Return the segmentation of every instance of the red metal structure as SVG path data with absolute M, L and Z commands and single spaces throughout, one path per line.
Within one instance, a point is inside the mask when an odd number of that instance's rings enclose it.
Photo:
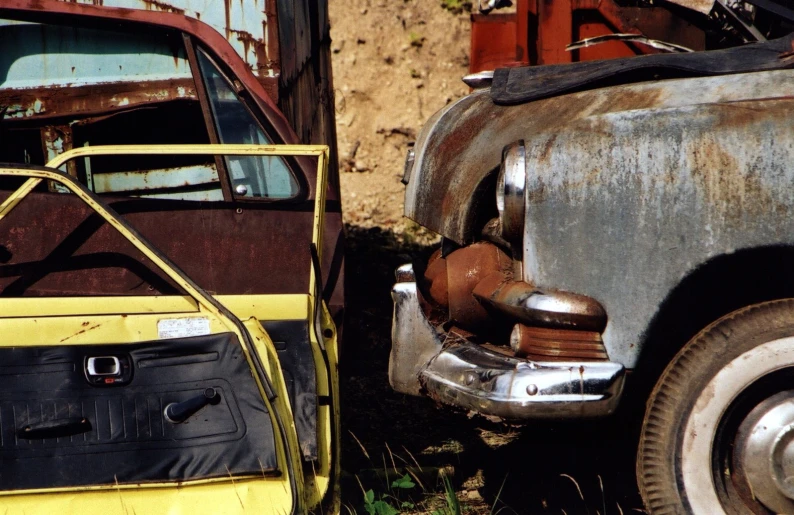
M 514 13 L 472 14 L 472 24 L 470 70 L 473 73 L 505 66 L 551 64 L 624 57 L 658 51 L 648 46 L 615 41 L 567 52 L 566 46 L 575 41 L 610 34 L 636 34 L 684 46 L 694 50 L 705 49 L 705 32 L 666 7 L 624 7 L 611 0 L 517 0 Z

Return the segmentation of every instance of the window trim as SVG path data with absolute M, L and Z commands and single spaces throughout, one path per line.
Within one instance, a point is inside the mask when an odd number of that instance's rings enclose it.
M 182 38 L 194 83 L 195 90 L 200 104 L 210 142 L 215 145 L 220 143 L 217 131 L 212 114 L 208 95 L 198 62 L 196 52 L 194 40 L 190 35 L 182 32 Z M 226 166 L 226 160 L 221 155 L 215 155 L 214 158 L 223 195 L 224 202 L 232 202 L 234 199 L 232 194 L 231 183 Z
M 286 144 L 273 126 L 267 116 L 255 102 L 252 107 L 251 102 L 252 95 L 245 86 L 234 74 L 230 74 L 223 62 L 219 60 L 210 49 L 188 36 L 192 43 L 187 55 L 190 61 L 191 71 L 195 65 L 197 91 L 205 117 L 209 116 L 207 123 L 212 126 L 211 141 L 219 143 L 218 128 L 211 109 L 209 96 L 198 61 L 198 52 L 203 52 L 215 68 L 227 82 L 243 106 L 248 112 L 259 128 L 271 141 L 273 145 L 281 145 Z M 223 175 L 224 199 L 227 187 L 229 191 L 231 201 L 240 203 L 289 204 L 305 202 L 309 194 L 308 180 L 302 168 L 293 156 L 281 156 L 297 187 L 297 191 L 293 196 L 286 198 L 258 197 L 246 197 L 236 195 L 232 187 L 231 178 L 223 158 Z M 198 89 L 199 81 L 201 85 L 201 94 Z

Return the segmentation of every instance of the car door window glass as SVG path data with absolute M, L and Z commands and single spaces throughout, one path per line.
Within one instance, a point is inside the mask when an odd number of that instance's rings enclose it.
M 264 145 L 274 143 L 268 137 L 236 94 L 231 85 L 203 51 L 198 51 L 197 56 L 210 101 L 213 116 L 215 120 L 220 142 L 226 144 L 255 144 Z M 298 185 L 282 156 L 226 156 L 225 160 L 232 184 L 232 190 L 236 196 L 251 198 L 282 199 L 294 197 L 298 192 Z

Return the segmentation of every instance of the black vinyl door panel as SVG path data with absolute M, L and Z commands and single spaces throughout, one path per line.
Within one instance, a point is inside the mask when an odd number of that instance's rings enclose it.
M 237 337 L 229 333 L 124 345 L 93 345 L 42 347 L 0 347 L 0 487 L 6 490 L 188 480 L 278 472 L 272 422 Z M 88 366 L 89 357 L 96 359 Z

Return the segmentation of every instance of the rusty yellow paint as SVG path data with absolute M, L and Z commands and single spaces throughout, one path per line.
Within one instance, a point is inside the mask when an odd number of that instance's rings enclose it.
M 16 492 L 12 495 L 1 495 L 0 500 L 4 515 L 35 515 L 100 513 L 104 515 L 129 515 L 134 513 L 152 515 L 199 515 L 260 513 L 270 515 L 283 515 L 291 512 L 292 500 L 288 481 L 283 478 L 235 478 L 234 482 L 225 478 L 187 483 L 175 487 L 173 483 L 167 484 L 126 485 L 63 490 Z
M 198 304 L 189 296 L 168 295 L 170 296 L 131 296 L 127 297 L 115 296 L 75 297 L 0 298 L 0 321 L 4 318 L 21 318 L 86 315 L 105 315 L 161 313 L 166 314 L 190 313 L 199 311 Z M 231 311 L 237 317 L 243 319 L 253 316 L 267 314 L 262 320 L 293 320 L 308 319 L 309 294 L 285 294 L 281 295 L 219 295 L 214 297 Z

